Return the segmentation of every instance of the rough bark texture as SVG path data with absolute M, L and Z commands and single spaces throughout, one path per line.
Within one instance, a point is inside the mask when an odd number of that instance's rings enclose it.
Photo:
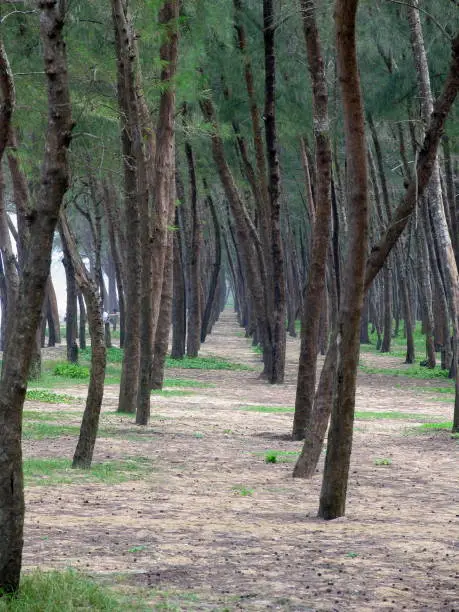
M 115 33 L 115 44 L 117 59 L 118 104 L 120 109 L 122 150 L 123 154 L 125 199 L 124 204 L 125 218 L 129 220 L 126 224 L 125 258 L 126 280 L 125 286 L 126 316 L 127 321 L 123 363 L 121 377 L 118 411 L 135 413 L 137 404 L 140 358 L 140 285 L 141 263 L 140 236 L 140 218 L 137 176 L 137 162 L 142 145 L 136 89 L 136 59 L 134 36 L 131 20 L 126 4 L 123 0 L 112 0 L 112 15 Z
M 359 351 L 360 316 L 363 305 L 366 255 L 368 235 L 368 204 L 367 163 L 364 116 L 356 51 L 355 23 L 358 0 L 337 0 L 335 9 L 337 64 L 342 94 L 348 179 L 349 207 L 349 222 L 346 260 L 344 270 L 338 326 L 337 389 L 332 413 L 320 502 L 319 516 L 328 520 L 344 516 L 352 442 L 356 381 Z
M 215 239 L 215 261 L 213 265 L 212 273 L 209 285 L 209 289 L 206 303 L 202 319 L 201 334 L 201 342 L 204 342 L 207 335 L 210 331 L 211 327 L 211 317 L 217 290 L 219 275 L 220 275 L 222 255 L 221 230 L 214 201 L 211 195 L 207 194 L 206 200 L 210 209 L 213 224 Z
M 285 366 L 286 334 L 285 322 L 286 316 L 286 290 L 285 281 L 284 258 L 281 229 L 280 167 L 279 163 L 275 104 L 276 98 L 275 16 L 273 0 L 264 0 L 263 5 L 264 35 L 265 67 L 265 132 L 269 185 L 271 258 L 268 268 L 272 287 L 272 329 L 271 352 L 271 370 L 267 372 L 269 383 L 283 383 Z
M 166 0 L 159 13 L 159 23 L 164 29 L 165 37 L 160 50 L 160 58 L 163 64 L 160 77 L 162 90 L 158 112 L 154 178 L 153 182 L 154 186 L 152 232 L 152 247 L 151 251 L 154 268 L 152 280 L 152 341 L 155 336 L 160 309 L 163 285 L 165 261 L 168 243 L 168 224 L 171 200 L 175 191 L 174 187 L 175 173 L 175 140 L 174 136 L 175 116 L 175 102 L 176 98 L 174 80 L 177 65 L 178 45 L 178 27 L 179 5 L 178 0 Z M 150 371 L 146 380 L 144 371 L 140 387 L 141 391 L 136 416 L 136 424 L 146 424 L 150 416 Z M 150 369 L 153 361 L 149 360 Z
M 316 148 L 317 185 L 311 253 L 311 259 L 303 306 L 302 319 L 300 356 L 292 438 L 296 440 L 302 440 L 309 426 L 313 411 L 316 379 L 316 370 L 320 317 L 325 287 L 327 254 L 330 240 L 331 204 L 331 154 L 328 109 L 328 95 L 324 64 L 322 56 L 320 38 L 315 16 L 314 0 L 302 0 L 303 29 L 306 41 L 309 69 L 313 88 L 314 133 Z M 296 477 L 300 475 L 297 469 Z
M 103 398 L 106 360 L 106 353 L 104 327 L 102 315 L 102 302 L 99 290 L 100 285 L 97 280 L 90 277 L 78 252 L 75 239 L 70 230 L 64 214 L 60 217 L 61 233 L 72 261 L 78 286 L 85 299 L 87 310 L 89 329 L 91 340 L 91 371 L 87 397 L 77 445 L 71 467 L 89 469 L 91 465 L 97 434 L 101 407 Z
M 22 557 L 24 508 L 21 441 L 22 411 L 27 385 L 27 377 L 35 335 L 40 321 L 41 309 L 50 268 L 53 235 L 63 197 L 68 185 L 69 175 L 67 150 L 71 139 L 72 124 L 64 41 L 62 37 L 62 30 L 64 23 L 64 3 L 48 0 L 38 2 L 40 10 L 40 29 L 44 58 L 44 68 L 47 80 L 49 112 L 45 151 L 37 203 L 34 214 L 29 220 L 30 238 L 19 291 L 18 314 L 15 320 L 13 333 L 15 340 L 9 347 L 5 355 L 0 387 L 0 493 L 0 590 L 7 592 L 18 591 Z
M 201 279 L 201 252 L 202 234 L 197 189 L 194 157 L 192 149 L 188 141 L 185 145 L 185 151 L 187 160 L 190 186 L 190 201 L 191 205 L 190 224 L 191 235 L 189 256 L 188 258 L 188 272 L 189 294 L 187 332 L 187 357 L 197 357 L 200 347 L 201 325 L 201 293 L 200 289 Z
M 174 233 L 173 242 L 174 240 L 173 255 L 173 292 L 172 321 L 173 327 L 171 357 L 175 359 L 182 359 L 185 354 L 186 332 L 186 294 L 183 259 L 181 234 L 182 234 L 179 211 L 177 207 L 175 217 L 175 225 L 177 229 Z

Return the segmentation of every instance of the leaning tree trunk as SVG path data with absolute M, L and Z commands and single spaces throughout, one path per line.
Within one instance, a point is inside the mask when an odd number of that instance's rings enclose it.
M 124 204 L 124 216 L 126 220 L 126 249 L 125 258 L 126 280 L 125 287 L 126 319 L 129 323 L 126 327 L 126 332 L 118 408 L 119 412 L 135 413 L 137 402 L 140 361 L 140 300 L 141 282 L 140 215 L 139 204 L 137 163 L 142 145 L 136 86 L 136 54 L 133 28 L 130 15 L 123 0 L 112 0 L 112 13 L 115 35 L 115 43 L 117 59 L 118 99 L 121 121 L 121 134 L 123 158 L 125 199 Z
M 175 177 L 175 102 L 176 98 L 174 80 L 177 65 L 178 45 L 178 29 L 179 5 L 178 0 L 165 0 L 159 12 L 159 22 L 165 33 L 164 39 L 160 51 L 160 58 L 163 63 L 160 79 L 162 90 L 159 106 L 156 135 L 156 147 L 154 165 L 154 195 L 153 200 L 154 204 L 152 230 L 152 256 L 154 264 L 154 272 L 152 278 L 152 304 L 151 308 L 152 316 L 152 342 L 155 337 L 160 309 L 163 285 L 165 261 L 168 243 L 168 229 L 169 215 L 175 193 L 174 185 Z M 136 414 L 136 423 L 140 425 L 146 425 L 150 417 L 150 377 L 147 382 L 144 376 L 139 388 L 139 397 Z
M 22 558 L 24 507 L 21 439 L 22 412 L 27 386 L 27 379 L 34 340 L 39 321 L 47 281 L 50 269 L 52 244 L 56 222 L 69 179 L 68 147 L 71 139 L 72 122 L 64 41 L 62 37 L 62 29 L 64 25 L 64 3 L 51 0 L 38 2 L 40 10 L 40 30 L 45 60 L 44 69 L 47 81 L 49 114 L 44 157 L 41 174 L 41 182 L 34 216 L 29 219 L 30 231 L 28 249 L 20 284 L 18 307 L 12 335 L 14 339 L 5 354 L 0 387 L 0 447 L 3 451 L 0 455 L 0 592 L 14 592 L 18 591 Z
M 459 275 L 452 243 L 445 215 L 440 180 L 440 168 L 437 156 L 433 168 L 432 175 L 427 189 L 427 193 L 432 221 L 432 226 L 442 258 L 442 268 L 446 278 L 445 289 L 447 293 L 453 328 L 453 358 L 456 366 L 459 355 L 459 326 L 458 322 L 459 310 Z M 408 7 L 408 18 L 411 34 L 411 41 L 417 77 L 421 107 L 421 116 L 426 127 L 429 123 L 434 109 L 429 72 L 419 12 L 419 0 L 413 0 L 413 4 Z M 459 368 L 455 366 L 455 404 L 453 430 L 457 431 L 459 424 Z
M 77 332 L 77 290 L 75 278 L 75 273 L 70 255 L 66 247 L 66 243 L 61 236 L 63 256 L 63 262 L 66 278 L 66 317 L 65 315 L 66 331 L 67 359 L 70 362 L 74 361 Z
M 321 51 L 321 43 L 316 21 L 314 0 L 302 0 L 303 25 L 307 48 L 309 68 L 313 87 L 314 111 L 314 134 L 316 147 L 317 189 L 310 264 L 308 282 L 305 293 L 302 314 L 300 357 L 292 437 L 295 441 L 303 439 L 313 413 L 315 389 L 320 316 L 325 288 L 327 253 L 329 248 L 331 211 L 331 154 L 328 111 L 328 97 L 324 63 Z
M 392 223 L 387 229 L 376 246 L 371 252 L 366 263 L 365 290 L 367 292 L 378 273 L 382 268 L 386 259 L 405 228 L 418 202 L 418 198 L 422 196 L 431 176 L 440 140 L 446 120 L 456 98 L 459 87 L 459 34 L 452 40 L 452 59 L 446 80 L 441 94 L 436 101 L 433 114 L 420 151 L 418 157 L 415 175 L 410 181 L 403 197 L 392 216 Z M 324 366 L 322 371 L 319 386 L 322 390 L 321 396 L 334 397 L 329 385 L 333 385 L 334 378 Z M 336 337 L 330 343 L 329 352 L 336 350 Z M 322 430 L 325 434 L 327 424 L 325 420 Z M 328 420 L 328 412 L 324 410 L 324 419 Z M 338 286 L 338 295 L 341 295 L 341 282 Z M 309 467 L 308 472 L 313 473 L 316 465 L 313 469 Z M 306 445 L 309 440 L 304 440 Z
M 347 254 L 344 269 L 339 318 L 338 322 L 336 396 L 332 412 L 326 459 L 320 499 L 319 516 L 328 520 L 344 516 L 352 442 L 356 383 L 359 349 L 360 318 L 363 305 L 366 257 L 368 234 L 368 202 L 367 163 L 364 116 L 356 49 L 355 25 L 358 0 L 337 0 L 335 10 L 337 62 L 342 94 L 349 196 L 349 220 Z
M 88 321 L 91 340 L 91 372 L 86 403 L 78 441 L 71 467 L 89 469 L 91 465 L 98 429 L 100 412 L 103 398 L 106 361 L 106 353 L 104 327 L 102 312 L 102 302 L 99 291 L 100 284 L 90 277 L 78 252 L 75 239 L 70 230 L 64 213 L 60 217 L 61 235 L 65 241 L 67 250 L 72 260 L 78 286 L 86 301 Z

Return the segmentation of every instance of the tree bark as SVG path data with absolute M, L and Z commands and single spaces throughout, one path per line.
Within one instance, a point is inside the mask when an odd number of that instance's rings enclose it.
M 335 11 L 337 63 L 342 95 L 346 149 L 349 201 L 349 220 L 348 241 L 338 324 L 337 351 L 336 399 L 333 405 L 325 466 L 320 499 L 319 516 L 327 520 L 344 516 L 352 442 L 356 381 L 359 351 L 360 316 L 363 305 L 366 257 L 368 234 L 368 202 L 367 163 L 364 116 L 356 49 L 355 25 L 358 0 L 337 0 Z
M 40 0 L 38 4 L 40 11 L 40 31 L 43 48 L 48 95 L 48 123 L 45 149 L 38 200 L 33 216 L 29 219 L 30 237 L 20 284 L 17 316 L 14 322 L 13 333 L 15 340 L 5 353 L 0 388 L 0 447 L 2 451 L 0 458 L 0 591 L 8 593 L 18 590 L 22 558 L 24 505 L 21 442 L 22 412 L 27 386 L 27 378 L 35 335 L 38 328 L 46 284 L 50 269 L 53 235 L 63 197 L 68 185 L 69 177 L 68 148 L 71 138 L 72 124 L 64 41 L 62 37 L 62 29 L 64 25 L 64 3 L 56 0 Z
M 91 340 L 91 371 L 86 404 L 83 416 L 78 442 L 73 458 L 72 467 L 77 468 L 89 469 L 91 465 L 97 434 L 104 389 L 106 358 L 105 335 L 102 314 L 102 300 L 100 294 L 100 285 L 97 281 L 97 273 L 95 278 L 90 277 L 78 252 L 75 239 L 69 228 L 65 214 L 60 216 L 61 235 L 65 244 L 73 265 L 78 286 L 85 299 L 87 310 L 89 329 Z
M 316 148 L 317 185 L 311 253 L 311 260 L 308 278 L 303 304 L 300 355 L 292 437 L 295 441 L 303 439 L 311 421 L 314 407 L 320 316 L 325 288 L 327 255 L 330 239 L 331 205 L 331 153 L 328 110 L 328 95 L 324 61 L 322 56 L 320 37 L 316 21 L 316 14 L 314 0 L 303 0 L 301 4 L 304 34 L 306 42 L 309 68 L 313 90 L 314 135 Z
M 125 218 L 129 220 L 126 224 L 126 251 L 125 255 L 126 267 L 125 299 L 126 303 L 126 321 L 130 322 L 126 329 L 126 333 L 118 408 L 119 412 L 135 413 L 137 404 L 140 361 L 140 288 L 141 262 L 140 235 L 140 219 L 137 164 L 142 151 L 142 140 L 136 89 L 136 54 L 132 21 L 125 2 L 121 0 L 112 0 L 112 15 L 115 34 L 115 47 L 117 59 L 117 71 L 118 101 L 121 119 L 121 133 L 124 173 L 124 188 L 125 192 L 124 209 Z
M 160 100 L 157 124 L 157 133 L 153 183 L 154 187 L 153 208 L 152 241 L 151 253 L 154 264 L 154 270 L 152 278 L 151 332 L 151 343 L 155 338 L 161 303 L 161 295 L 163 287 L 165 262 L 168 243 L 168 225 L 171 203 L 175 195 L 174 183 L 175 177 L 175 102 L 176 98 L 174 78 L 176 73 L 178 49 L 178 28 L 179 6 L 178 0 L 166 0 L 159 11 L 159 24 L 164 29 L 165 35 L 160 51 L 160 57 L 163 66 L 160 78 L 162 91 Z M 152 357 L 150 358 L 148 375 L 145 367 L 148 359 L 144 359 L 144 365 L 136 414 L 136 424 L 146 425 L 150 417 L 150 401 Z M 144 333 L 150 333 L 145 327 Z

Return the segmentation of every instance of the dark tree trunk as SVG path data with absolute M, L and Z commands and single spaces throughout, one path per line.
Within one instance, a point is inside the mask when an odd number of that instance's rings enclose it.
M 125 292 L 126 319 L 129 323 L 126 327 L 126 333 L 118 408 L 119 412 L 135 413 L 137 404 L 140 361 L 140 318 L 141 264 L 140 233 L 140 219 L 137 164 L 142 150 L 142 139 L 136 87 L 136 52 L 133 28 L 130 15 L 123 0 L 112 0 L 112 14 L 115 33 L 115 47 L 117 59 L 118 97 L 121 120 L 121 134 L 124 172 L 124 188 L 125 192 L 124 213 L 126 219 L 125 262 L 126 275 Z
M 116 200 L 115 195 L 106 182 L 103 187 L 103 202 L 107 223 L 109 241 L 118 292 L 120 341 L 120 348 L 124 348 L 125 330 L 125 306 L 124 287 L 123 268 L 122 259 L 120 255 L 119 241 L 117 239 L 121 232 L 120 228 L 116 226 L 115 219 L 115 212 Z
M 286 314 L 286 294 L 284 260 L 281 227 L 280 168 L 279 164 L 276 119 L 275 95 L 276 84 L 275 25 L 274 0 L 263 0 L 263 8 L 265 67 L 265 131 L 269 184 L 270 222 L 270 243 L 271 263 L 268 267 L 272 289 L 272 308 L 271 371 L 266 372 L 270 383 L 283 383 L 285 368 L 286 332 L 285 324 Z
M 80 347 L 82 350 L 86 349 L 86 319 L 87 321 L 86 309 L 83 295 L 81 291 L 78 292 L 79 316 L 79 337 Z
M 207 194 L 206 200 L 210 209 L 213 224 L 215 239 L 215 261 L 213 265 L 208 294 L 203 316 L 201 330 L 201 342 L 204 342 L 211 327 L 211 318 L 212 310 L 216 296 L 219 276 L 220 274 L 222 257 L 221 230 L 217 214 L 216 208 L 211 195 Z
M 102 301 L 100 295 L 100 283 L 90 277 L 84 265 L 78 252 L 75 239 L 70 230 L 66 217 L 62 214 L 60 220 L 61 236 L 72 261 L 78 286 L 80 291 L 84 298 L 87 306 L 88 321 L 91 340 L 91 371 L 87 398 L 78 441 L 73 460 L 72 467 L 77 468 L 89 469 L 91 465 L 97 434 L 104 389 L 104 385 L 106 361 L 106 353 L 102 312 Z
M 321 44 L 315 16 L 315 6 L 313 0 L 302 0 L 302 16 L 308 56 L 309 69 L 313 86 L 314 108 L 314 134 L 316 147 L 317 185 L 316 207 L 311 250 L 311 264 L 303 304 L 300 355 L 292 438 L 296 440 L 303 439 L 313 413 L 315 389 L 320 317 L 325 287 L 327 255 L 330 237 L 331 205 L 331 155 L 328 110 L 328 97 L 324 63 L 321 52 Z
M 154 164 L 154 198 L 154 209 L 152 231 L 152 259 L 154 263 L 154 273 L 152 277 L 151 332 L 151 343 L 155 337 L 160 309 L 164 278 L 164 272 L 168 241 L 168 229 L 169 217 L 175 198 L 174 182 L 175 178 L 175 103 L 176 99 L 174 81 L 177 65 L 179 0 L 165 0 L 159 12 L 159 23 L 165 33 L 160 52 L 160 58 L 163 63 L 160 77 L 162 92 L 160 100 L 156 133 L 156 148 Z M 148 359 L 144 359 L 136 416 L 136 424 L 146 425 L 150 417 L 150 401 L 152 356 L 149 362 L 149 373 L 145 367 Z M 149 329 L 145 326 L 143 330 L 145 342 Z
M 74 352 L 74 348 L 76 344 L 77 330 L 77 290 L 75 278 L 75 273 L 70 255 L 66 247 L 66 244 L 61 235 L 63 255 L 63 262 L 66 278 L 66 318 L 65 316 L 66 330 L 67 360 L 72 363 Z
M 156 330 L 151 378 L 151 389 L 162 389 L 164 378 L 165 362 L 167 354 L 172 316 L 173 288 L 174 240 L 173 232 L 169 232 L 167 250 L 164 271 L 160 310 Z M 171 206 L 171 224 L 175 210 Z
M 359 336 L 361 311 L 363 306 L 366 256 L 368 235 L 368 197 L 365 125 L 356 50 L 355 25 L 358 0 L 337 0 L 335 11 L 337 62 L 342 95 L 346 148 L 349 200 L 348 250 L 344 269 L 338 326 L 338 343 L 336 397 L 333 405 L 320 501 L 319 516 L 327 520 L 344 516 L 352 442 L 356 380 L 359 352 Z
M 18 307 L 13 332 L 15 340 L 5 353 L 0 388 L 0 412 L 2 423 L 0 430 L 0 514 L 0 591 L 5 592 L 16 592 L 19 585 L 22 558 L 24 505 L 21 442 L 22 410 L 27 387 L 27 378 L 35 336 L 40 320 L 40 314 L 50 269 L 53 235 L 63 197 L 68 185 L 69 173 L 67 150 L 70 142 L 72 125 L 64 42 L 62 38 L 64 19 L 57 1 L 40 1 L 40 27 L 45 63 L 44 69 L 47 78 L 49 114 L 44 158 L 41 175 L 41 180 L 34 217 L 29 219 L 30 235 L 27 254 L 20 285 Z
M 181 242 L 181 232 L 179 210 L 178 207 L 175 214 L 175 224 L 178 229 L 174 232 L 173 265 L 173 290 L 172 321 L 173 327 L 171 357 L 175 359 L 181 359 L 185 356 L 186 334 L 186 295 L 183 260 Z
M 48 346 L 54 346 L 61 343 L 61 338 L 59 314 L 56 295 L 53 283 L 50 275 L 48 283 L 48 306 L 47 313 L 49 336 Z
M 189 172 L 191 212 L 190 218 L 191 222 L 191 235 L 190 250 L 188 260 L 189 294 L 187 332 L 187 357 L 197 357 L 200 348 L 201 328 L 201 296 L 200 287 L 202 231 L 201 227 L 200 214 L 197 191 L 194 156 L 192 149 L 188 141 L 185 145 L 185 150 Z

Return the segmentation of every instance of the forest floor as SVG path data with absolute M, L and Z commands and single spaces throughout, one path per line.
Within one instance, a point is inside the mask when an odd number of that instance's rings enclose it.
M 86 387 L 77 385 L 58 390 L 79 399 L 55 405 L 27 400 L 26 417 L 34 427 L 24 441 L 26 488 L 25 570 L 75 567 L 137 598 L 141 610 L 175 610 L 396 611 L 459 610 L 458 579 L 458 485 L 459 479 L 458 442 L 447 430 L 422 428 L 423 424 L 451 421 L 452 402 L 438 401 L 434 389 L 451 383 L 359 372 L 357 413 L 346 517 L 328 523 L 316 518 L 323 461 L 312 481 L 291 479 L 292 467 L 302 444 L 289 440 L 292 424 L 299 339 L 288 339 L 286 384 L 273 387 L 259 379 L 260 360 L 237 325 L 234 313 L 226 309 L 201 353 L 224 358 L 249 367 L 246 371 L 167 369 L 167 379 L 186 379 L 152 399 L 153 413 L 150 427 L 137 427 L 130 416 L 116 414 L 118 386 L 106 386 L 101 427 L 94 459 L 106 473 L 85 477 L 62 466 L 73 455 Z M 362 360 L 368 366 L 404 368 L 401 359 L 363 353 Z M 120 467 L 123 479 L 110 472 L 109 464 Z M 276 455 L 276 463 L 266 462 L 267 455 Z

